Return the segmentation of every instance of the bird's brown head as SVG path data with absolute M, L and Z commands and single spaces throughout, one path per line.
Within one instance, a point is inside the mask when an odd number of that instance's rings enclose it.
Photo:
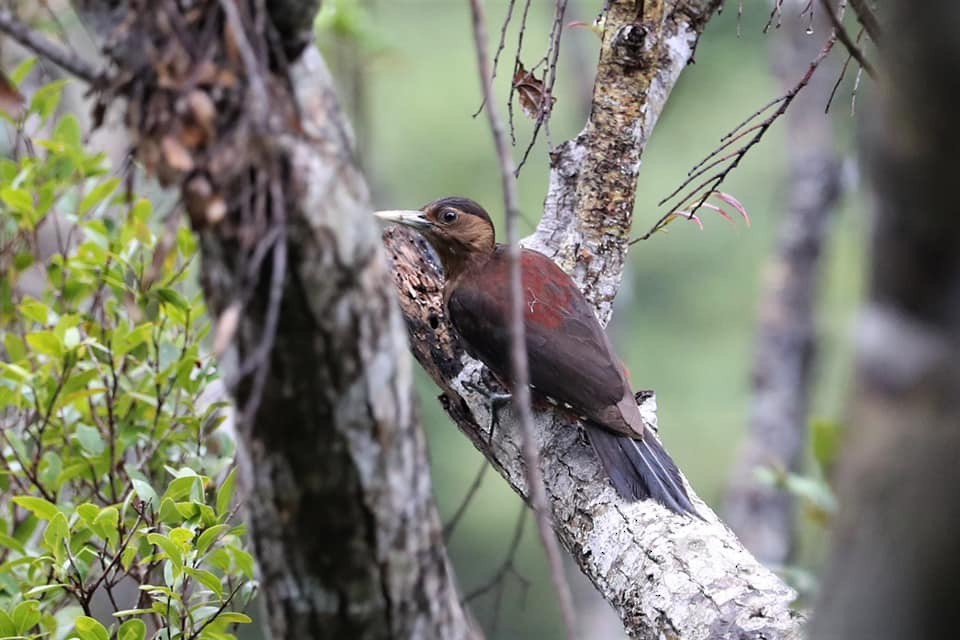
M 455 279 L 470 261 L 491 254 L 495 247 L 495 231 L 489 215 L 478 203 L 464 197 L 446 197 L 434 201 L 417 210 L 401 210 L 379 211 L 374 214 L 381 219 L 406 225 L 416 230 L 425 236 L 440 257 L 447 279 Z

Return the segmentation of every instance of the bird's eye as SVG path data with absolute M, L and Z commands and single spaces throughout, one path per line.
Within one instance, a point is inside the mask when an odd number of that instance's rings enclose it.
M 447 209 L 441 212 L 440 217 L 441 221 L 448 224 L 453 222 L 456 220 L 458 215 L 456 211 L 452 209 Z

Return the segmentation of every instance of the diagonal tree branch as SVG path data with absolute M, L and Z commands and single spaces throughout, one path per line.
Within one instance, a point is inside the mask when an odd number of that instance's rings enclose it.
M 846 4 L 846 0 L 841 0 L 840 7 L 840 13 L 836 12 L 833 7 L 830 0 L 821 0 L 822 6 L 831 23 L 838 38 L 851 55 L 865 72 L 876 82 L 877 76 L 876 71 L 872 64 L 867 60 L 863 52 L 848 32 L 843 24 L 842 14 Z
M 802 617 L 790 609 L 794 592 L 757 562 L 711 513 L 705 522 L 678 516 L 651 502 L 625 503 L 609 485 L 592 450 L 573 427 L 550 411 L 535 411 L 534 419 L 548 500 L 559 539 L 603 596 L 618 610 L 630 636 L 694 638 L 748 637 L 799 638 Z M 606 322 L 621 278 L 629 237 L 640 156 L 673 85 L 692 56 L 700 32 L 717 7 L 717 1 L 646 1 L 644 15 L 638 20 L 636 2 L 625 0 L 609 2 L 590 120 L 577 138 L 561 145 L 551 156 L 551 178 L 543 220 L 525 244 L 554 257 L 578 282 Z M 498 416 L 501 427 L 493 434 L 483 366 L 468 356 L 444 323 L 440 268 L 422 239 L 405 229 L 389 228 L 384 237 L 394 264 L 394 276 L 415 355 L 443 391 L 441 401 L 455 422 L 515 490 L 528 499 L 517 417 L 507 408 Z M 652 398 L 641 406 L 648 421 L 656 422 Z M 710 510 L 698 500 L 701 514 Z
M 96 86 L 103 78 L 103 70 L 96 67 L 17 19 L 12 12 L 6 9 L 0 9 L 0 31 L 15 40 L 23 46 L 59 66 L 66 71 L 92 85 Z
M 874 12 L 869 5 L 869 0 L 849 0 L 851 6 L 858 20 L 866 31 L 871 40 L 879 47 L 883 36 L 879 22 Z

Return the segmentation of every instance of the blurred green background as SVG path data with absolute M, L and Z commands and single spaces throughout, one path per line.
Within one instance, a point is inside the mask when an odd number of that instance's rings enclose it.
M 747 422 L 750 399 L 750 372 L 760 282 L 787 196 L 785 126 L 778 122 L 722 187 L 744 202 L 754 226 L 730 226 L 718 217 L 704 214 L 705 230 L 684 221 L 634 247 L 609 331 L 637 386 L 657 390 L 662 439 L 702 498 L 719 507 Z M 502 204 L 498 172 L 486 118 L 472 116 L 481 102 L 467 1 L 440 0 L 348 1 L 330 2 L 318 21 L 318 33 L 353 119 L 378 208 L 414 208 L 442 195 L 465 195 L 480 201 L 499 221 Z M 747 2 L 738 37 L 736 7 L 711 21 L 696 53 L 696 64 L 684 71 L 643 158 L 634 226 L 641 233 L 663 213 L 655 204 L 685 178 L 687 170 L 718 144 L 720 136 L 783 91 L 771 74 L 768 55 L 775 33 L 761 33 L 770 11 L 767 3 Z M 842 419 L 848 384 L 851 322 L 859 301 L 866 224 L 859 195 L 848 190 L 829 235 L 818 321 L 819 353 L 811 418 Z M 449 545 L 462 591 L 468 592 L 488 581 L 506 554 L 521 503 L 496 473 L 489 473 Z M 528 523 L 517 560 L 518 571 L 532 583 L 526 591 L 517 579 L 508 578 L 497 630 L 492 634 L 493 594 L 471 601 L 471 607 L 492 638 L 557 638 L 563 631 L 533 525 Z M 445 520 L 457 509 L 483 459 L 442 412 L 433 383 L 420 374 L 419 386 L 429 439 L 436 495 Z M 600 40 L 587 29 L 571 29 L 564 33 L 551 131 L 554 144 L 576 135 L 585 121 Z M 526 232 L 533 228 L 541 211 L 548 172 L 546 145 L 540 140 L 519 179 Z M 522 58 L 529 66 L 545 53 L 554 4 L 551 0 L 532 0 Z M 846 154 L 852 145 L 854 122 L 849 113 L 849 89 L 841 89 L 834 111 L 837 146 Z M 814 571 L 824 546 L 824 530 L 807 526 L 798 563 Z M 509 30 L 496 84 L 502 101 L 506 98 L 517 34 L 516 21 Z M 570 2 L 566 20 L 593 20 L 603 2 Z M 495 43 L 508 3 L 488 2 L 489 29 Z M 517 110 L 518 159 L 532 131 L 530 124 Z

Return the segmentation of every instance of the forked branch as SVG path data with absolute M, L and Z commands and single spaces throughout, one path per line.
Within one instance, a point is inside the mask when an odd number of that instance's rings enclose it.
M 727 194 L 722 193 L 719 188 L 752 148 L 760 142 L 773 124 L 782 117 L 798 95 L 808 84 L 813 75 L 830 52 L 837 41 L 837 33 L 835 30 L 798 82 L 785 94 L 765 105 L 721 138 L 721 144 L 690 170 L 686 179 L 675 189 L 658 203 L 658 207 L 671 203 L 667 212 L 656 221 L 647 232 L 633 240 L 631 244 L 647 239 L 681 216 L 699 222 L 696 214 L 702 208 L 707 208 L 729 217 L 721 208 L 706 202 L 712 197 L 716 197 L 745 216 L 745 211 L 738 201 Z M 774 107 L 774 111 L 762 119 L 760 117 Z M 734 145 L 745 140 L 739 147 Z

